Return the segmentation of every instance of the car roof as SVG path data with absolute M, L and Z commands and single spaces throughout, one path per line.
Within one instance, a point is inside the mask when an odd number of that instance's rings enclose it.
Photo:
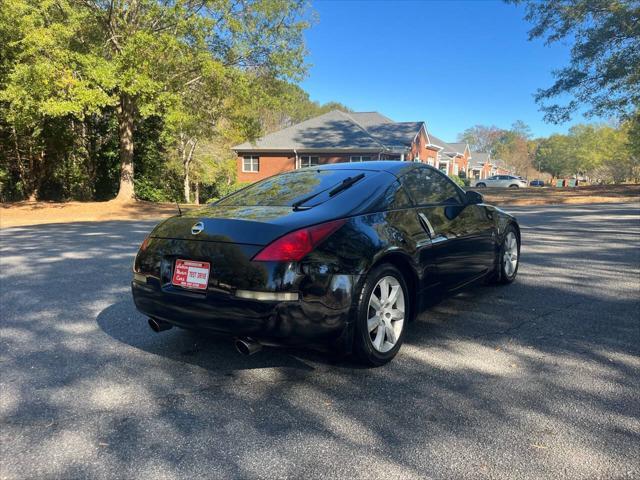
M 318 170 L 357 170 L 384 171 L 396 175 L 408 169 L 418 165 L 422 165 L 425 167 L 429 167 L 428 165 L 415 162 L 395 160 L 381 160 L 379 161 L 350 162 L 326 164 L 306 168 Z

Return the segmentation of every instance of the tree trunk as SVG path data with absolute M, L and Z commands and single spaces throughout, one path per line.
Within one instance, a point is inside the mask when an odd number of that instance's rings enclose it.
M 200 203 L 199 199 L 200 193 L 200 187 L 199 182 L 195 182 L 194 195 L 195 196 L 194 203 L 197 205 L 201 204 Z
M 180 139 L 178 147 L 179 155 L 181 159 L 183 166 L 183 199 L 186 203 L 190 203 L 190 188 L 189 167 L 186 150 L 186 143 L 183 134 L 180 134 Z
M 117 201 L 129 201 L 134 199 L 134 168 L 133 161 L 134 145 L 133 140 L 134 118 L 134 106 L 133 99 L 127 94 L 123 93 L 120 98 L 120 103 L 118 109 L 120 152 L 121 171 L 120 176 L 120 184 L 118 194 L 116 198 Z
M 15 167 L 18 174 L 18 178 L 24 189 L 29 187 L 26 183 L 25 178 L 20 150 L 17 132 L 15 127 L 16 126 L 12 125 L 11 130 L 14 141 L 15 159 Z M 28 198 L 30 201 L 36 198 L 32 199 L 30 195 Z M 29 192 L 23 192 L 26 193 L 31 193 Z M 31 174 L 31 172 L 28 173 Z
M 188 164 L 184 163 L 184 178 L 183 182 L 184 188 L 184 199 L 185 203 L 190 203 L 190 188 L 189 169 Z
M 192 160 L 194 151 L 197 144 L 197 140 L 193 139 L 186 142 L 181 141 L 181 153 L 184 170 L 184 197 L 186 203 L 190 203 L 190 175 L 189 173 L 191 160 Z M 186 152 L 186 147 L 190 143 L 189 153 Z

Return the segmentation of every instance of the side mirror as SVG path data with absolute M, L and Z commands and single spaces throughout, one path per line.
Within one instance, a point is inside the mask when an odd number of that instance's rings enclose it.
M 484 200 L 483 195 L 475 191 L 466 191 L 466 203 L 471 205 L 484 203 Z

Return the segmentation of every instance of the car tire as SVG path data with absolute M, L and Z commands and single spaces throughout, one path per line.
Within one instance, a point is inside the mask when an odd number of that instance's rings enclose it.
M 515 189 L 519 188 L 519 186 L 515 184 L 513 184 L 508 187 L 510 188 L 515 188 Z
M 354 336 L 354 352 L 358 360 L 366 365 L 375 367 L 383 365 L 392 360 L 400 349 L 411 313 L 410 295 L 407 284 L 402 274 L 395 266 L 386 263 L 377 266 L 369 272 L 361 288 L 356 307 L 356 320 Z M 402 318 L 397 317 L 403 312 Z M 387 288 L 386 294 L 382 288 Z M 391 298 L 395 291 L 395 297 Z
M 486 188 L 486 184 L 484 183 L 477 183 L 476 186 L 476 188 Z
M 496 270 L 493 276 L 493 283 L 500 284 L 510 284 L 515 280 L 518 271 L 520 259 L 520 249 L 521 245 L 520 238 L 514 226 L 509 224 L 504 232 L 498 253 L 498 257 L 496 260 Z M 512 243 L 515 242 L 515 247 Z

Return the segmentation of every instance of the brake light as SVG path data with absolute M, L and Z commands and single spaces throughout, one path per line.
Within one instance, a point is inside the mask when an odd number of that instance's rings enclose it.
M 147 236 L 142 243 L 139 250 L 142 252 L 144 252 L 147 248 L 150 241 L 150 236 Z
M 255 256 L 253 260 L 258 261 L 299 261 L 309 253 L 320 243 L 341 227 L 346 221 L 346 219 L 341 219 L 294 231 L 276 240 L 267 246 Z

